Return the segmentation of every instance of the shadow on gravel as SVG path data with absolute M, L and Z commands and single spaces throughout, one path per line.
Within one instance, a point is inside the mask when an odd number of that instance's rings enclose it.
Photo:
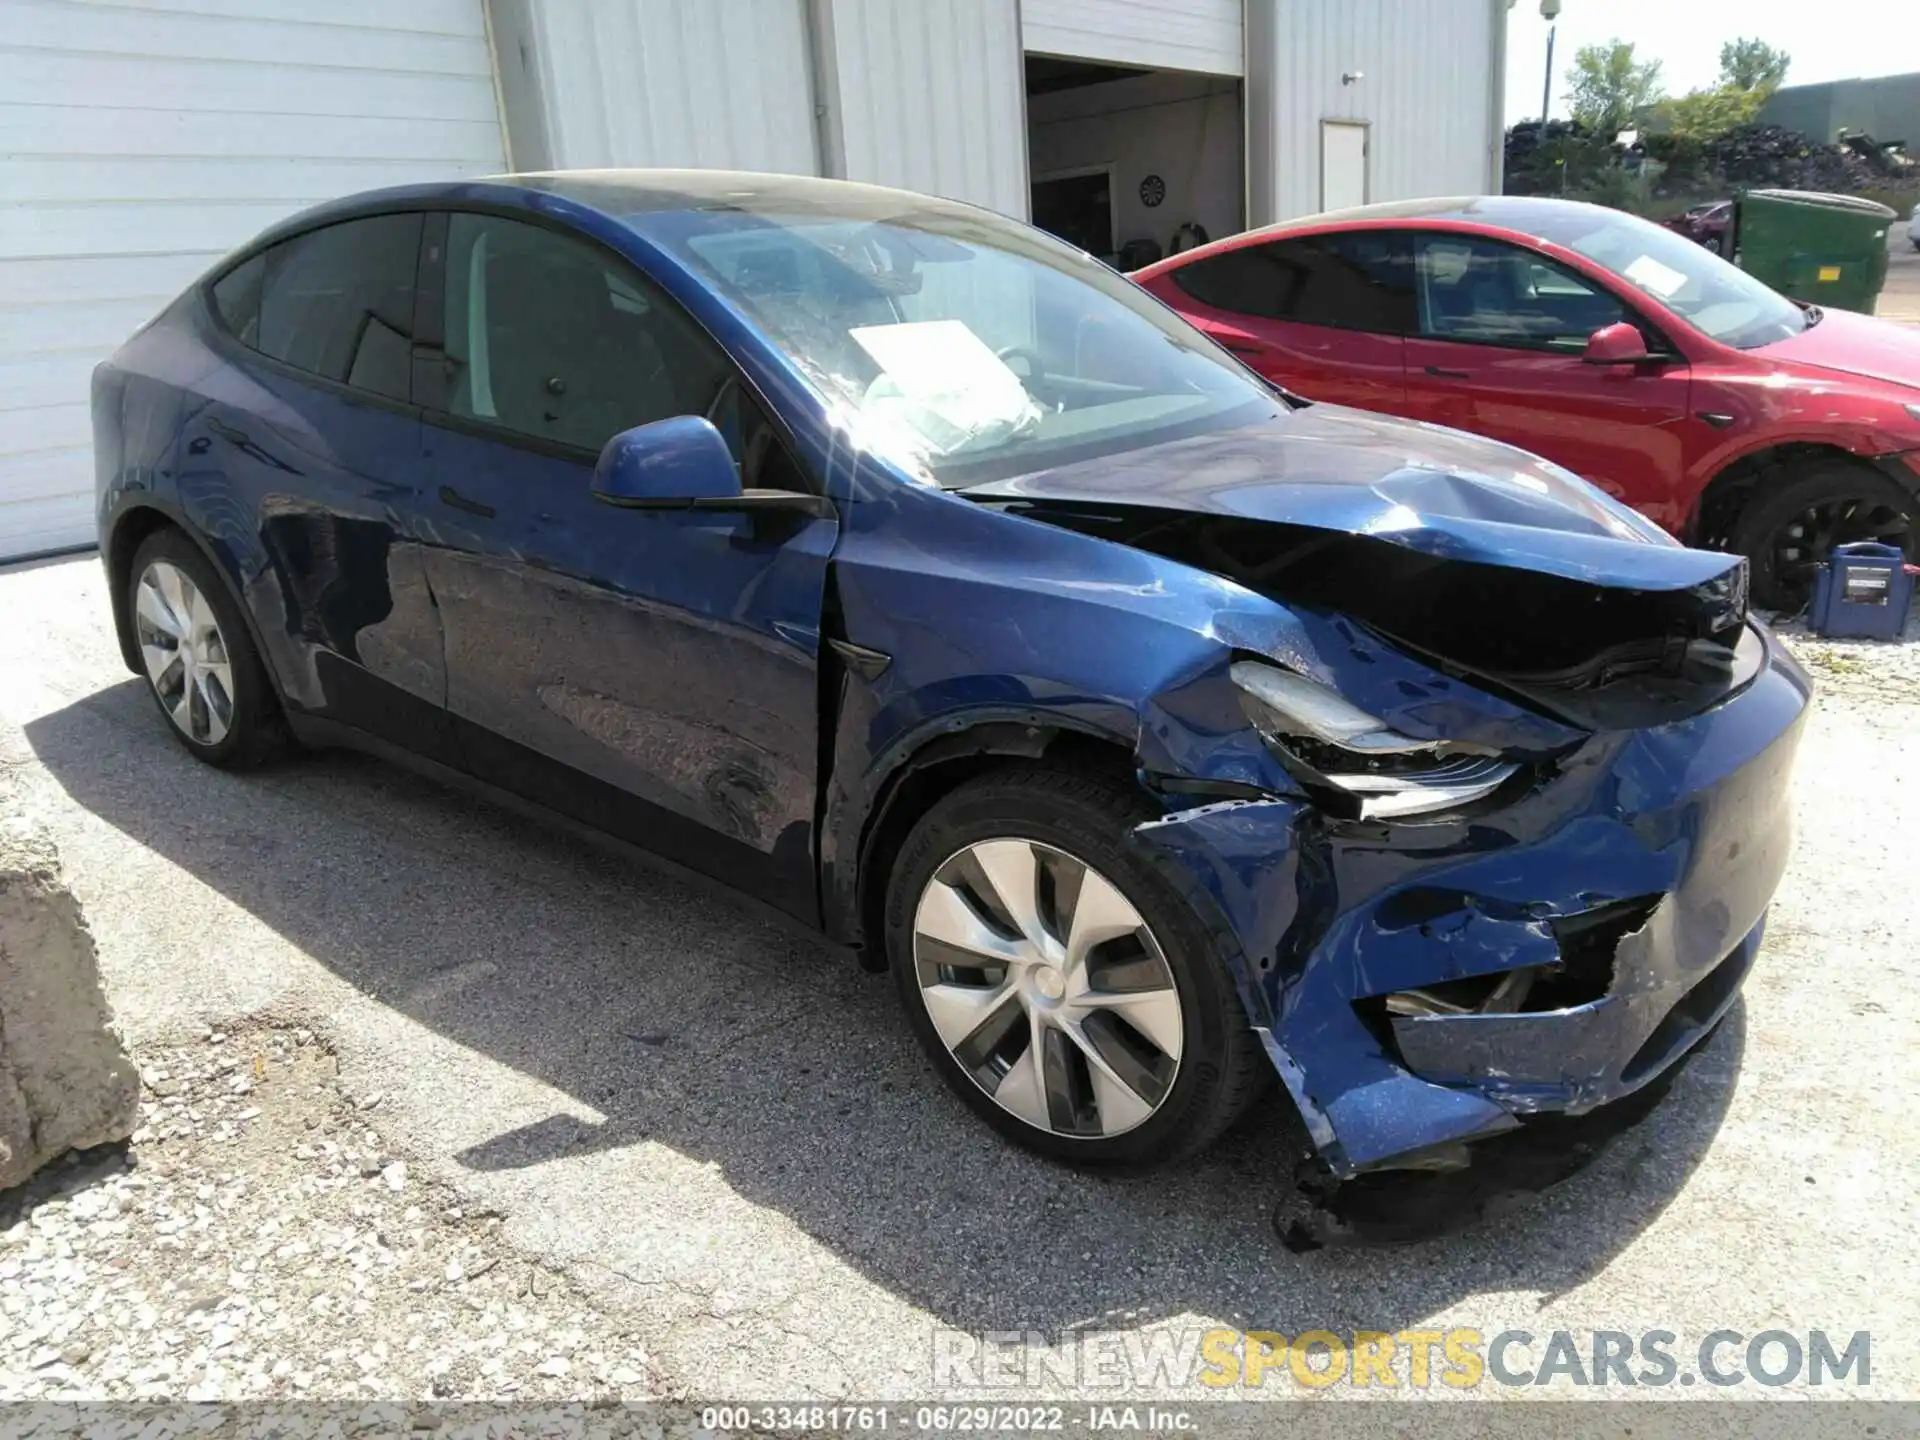
M 897 1013 L 890 981 L 859 971 L 845 955 L 744 913 L 716 895 L 373 761 L 342 754 L 305 755 L 266 772 L 237 777 L 200 768 L 168 738 L 140 682 L 130 679 L 26 726 L 32 749 L 78 804 L 246 909 L 357 988 L 459 1044 L 547 1083 L 607 1118 L 596 1125 L 562 1114 L 487 1138 L 451 1158 L 474 1171 L 522 1170 L 651 1141 L 718 1167 L 737 1194 L 780 1213 L 869 1278 L 948 1324 L 973 1331 L 1119 1324 L 1188 1312 L 1281 1332 L 1402 1328 L 1483 1290 L 1530 1289 L 1557 1295 L 1596 1274 L 1670 1203 L 1722 1124 L 1744 1047 L 1744 1011 L 1737 1006 L 1650 1119 L 1621 1137 L 1593 1167 L 1534 1201 L 1455 1237 L 1409 1249 L 1339 1249 L 1296 1257 L 1278 1244 L 1269 1216 L 1290 1195 L 1295 1122 L 1277 1088 L 1203 1161 L 1162 1177 L 1091 1177 L 1013 1152 L 970 1116 L 923 1061 Z M 567 1213 L 606 1218 L 579 1245 L 630 1275 L 649 1264 L 618 1216 L 672 1208 L 638 1158 L 630 1193 Z M 531 1173 L 527 1185 L 572 1183 Z

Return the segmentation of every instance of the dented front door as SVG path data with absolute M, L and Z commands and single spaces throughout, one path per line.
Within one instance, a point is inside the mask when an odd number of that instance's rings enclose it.
M 426 555 L 445 634 L 450 711 L 469 767 L 481 778 L 712 875 L 806 919 L 816 903 L 812 857 L 817 755 L 817 668 L 822 586 L 837 527 L 833 520 L 620 510 L 591 499 L 588 465 L 429 425 L 430 469 L 440 498 Z
M 676 415 L 706 415 L 728 440 L 748 487 L 809 488 L 731 361 L 681 308 L 627 262 L 584 237 L 506 216 L 458 212 L 430 220 L 421 285 L 437 298 L 414 351 L 427 480 L 417 521 L 445 638 L 448 707 L 467 766 L 481 778 L 708 873 L 807 920 L 816 912 L 813 841 L 817 769 L 817 662 L 824 578 L 838 522 L 808 516 L 636 511 L 605 506 L 590 493 L 594 458 L 613 433 Z

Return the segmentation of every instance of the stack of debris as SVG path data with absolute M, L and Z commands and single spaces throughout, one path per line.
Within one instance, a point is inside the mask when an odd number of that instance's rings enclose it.
M 1506 194 L 1525 195 L 1556 194 L 1585 185 L 1592 171 L 1617 161 L 1621 153 L 1618 147 L 1603 142 L 1585 125 L 1574 121 L 1554 120 L 1544 123 L 1529 120 L 1510 127 L 1504 141 L 1504 189 Z
M 1527 121 L 1509 128 L 1505 140 L 1505 193 L 1519 195 L 1604 194 L 1608 172 L 1636 170 L 1641 159 L 1659 162 L 1653 196 L 1725 196 L 1742 189 L 1789 189 L 1850 194 L 1920 183 L 1920 168 L 1900 148 L 1860 135 L 1843 136 L 1839 144 L 1822 144 L 1797 131 L 1770 124 L 1740 125 L 1704 143 L 1663 133 L 1644 134 L 1631 151 L 1606 141 L 1580 123 L 1571 121 Z
M 1757 124 L 1741 126 L 1705 143 L 1703 153 L 1704 168 L 1720 182 L 1719 189 L 1778 188 L 1847 194 L 1883 182 L 1878 172 L 1869 162 L 1840 146 L 1818 144 L 1801 133 L 1777 125 Z

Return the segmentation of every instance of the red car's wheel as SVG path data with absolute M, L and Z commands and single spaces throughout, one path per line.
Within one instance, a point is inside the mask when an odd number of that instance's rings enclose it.
M 1733 528 L 1730 548 L 1750 558 L 1752 603 L 1763 608 L 1792 612 L 1809 601 L 1816 571 L 1837 544 L 1873 540 L 1899 547 L 1911 561 L 1917 554 L 1915 522 L 1920 506 L 1912 496 L 1868 466 L 1844 461 L 1826 461 L 1772 472 L 1763 480 Z

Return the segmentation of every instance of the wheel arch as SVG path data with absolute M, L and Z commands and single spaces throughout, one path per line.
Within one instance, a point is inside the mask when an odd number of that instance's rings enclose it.
M 1920 479 L 1896 463 L 1891 465 L 1831 441 L 1788 441 L 1759 447 L 1725 461 L 1703 487 L 1684 538 L 1690 544 L 1724 548 L 1739 516 L 1760 483 L 1772 473 L 1790 466 L 1827 461 L 1866 468 L 1896 483 L 1910 494 L 1920 493 Z
M 254 614 L 230 572 L 208 541 L 172 503 L 145 496 L 122 506 L 104 529 L 100 550 L 110 586 L 110 602 L 116 637 L 125 664 L 135 675 L 145 674 L 131 620 L 127 594 L 132 562 L 141 545 L 155 532 L 168 528 L 179 531 L 201 552 L 240 614 L 269 679 L 275 703 L 282 703 L 279 683 Z
M 1041 712 L 1012 712 L 997 710 L 944 719 L 898 743 L 875 769 L 866 804 L 856 807 L 843 799 L 839 820 L 829 819 L 830 827 L 853 840 L 851 874 L 837 880 L 831 867 L 822 880 L 823 917 L 829 935 L 855 948 L 863 968 L 877 972 L 886 969 L 882 919 L 890 858 L 917 820 L 954 789 L 977 776 L 996 769 L 1023 764 L 1046 764 L 1138 783 L 1133 741 L 1076 718 Z

